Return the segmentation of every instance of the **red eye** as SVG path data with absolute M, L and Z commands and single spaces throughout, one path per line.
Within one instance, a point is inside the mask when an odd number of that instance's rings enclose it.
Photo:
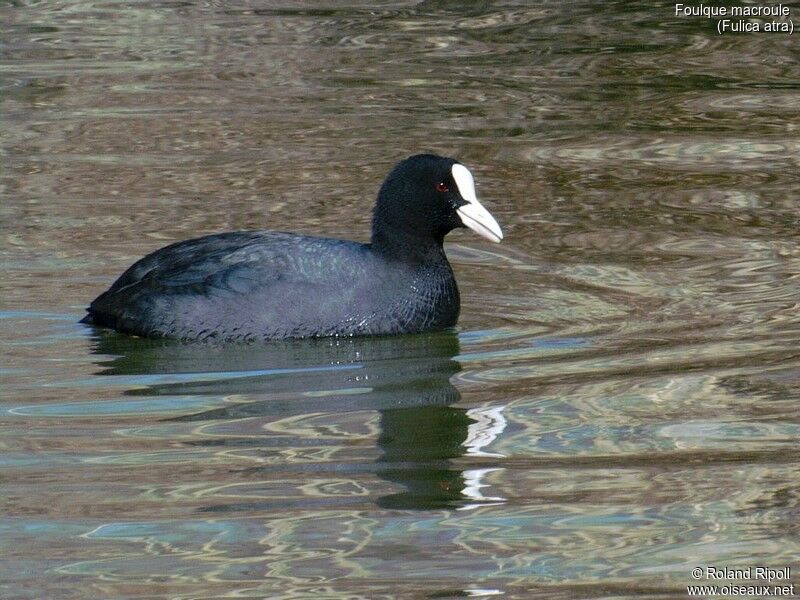
M 435 187 L 437 191 L 437 192 L 444 193 L 448 192 L 449 190 L 448 186 L 443 182 L 438 182 Z

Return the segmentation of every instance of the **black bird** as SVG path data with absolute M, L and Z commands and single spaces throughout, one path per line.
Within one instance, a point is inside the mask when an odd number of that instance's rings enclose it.
M 398 334 L 448 328 L 456 324 L 460 310 L 460 297 L 453 273 L 443 248 L 443 238 L 456 227 L 468 227 L 494 243 L 503 239 L 499 224 L 477 200 L 472 173 L 456 160 L 423 153 L 400 162 L 387 177 L 379 192 L 372 221 L 372 238 L 369 244 L 281 232 L 247 231 L 216 234 L 175 243 L 143 257 L 122 274 L 112 286 L 91 303 L 82 321 L 145 337 L 225 341 Z

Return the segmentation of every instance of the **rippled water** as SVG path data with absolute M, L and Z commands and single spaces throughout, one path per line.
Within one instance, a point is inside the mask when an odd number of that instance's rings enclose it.
M 696 565 L 790 567 L 800 573 L 800 246 L 798 239 L 800 184 L 800 72 L 796 36 L 763 33 L 718 36 L 711 20 L 674 17 L 674 4 L 601 2 L 107 2 L 4 2 L 0 7 L 2 310 L 2 396 L 0 400 L 0 597 L 12 599 L 165 598 L 452 598 L 493 595 L 511 598 L 682 598 Z M 461 285 L 463 306 L 459 332 L 405 337 L 222 347 L 184 345 L 133 339 L 76 324 L 85 305 L 137 257 L 173 240 L 230 229 L 267 228 L 366 239 L 374 192 L 396 160 L 425 149 L 457 156 L 475 171 L 479 193 L 508 233 L 502 245 L 486 244 L 467 232 L 450 235 L 448 249 Z

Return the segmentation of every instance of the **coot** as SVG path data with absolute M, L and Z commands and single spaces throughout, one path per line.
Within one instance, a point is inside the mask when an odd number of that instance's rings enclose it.
M 136 262 L 90 305 L 83 321 L 134 335 L 192 340 L 265 340 L 310 337 L 400 334 L 447 328 L 456 324 L 460 309 L 459 290 L 443 248 L 443 237 L 456 227 L 467 227 L 495 243 L 503 239 L 499 224 L 477 200 L 471 171 L 454 159 L 421 153 L 400 162 L 381 185 L 373 215 L 371 242 L 367 244 L 281 232 L 249 231 L 222 233 L 179 242 L 153 252 Z

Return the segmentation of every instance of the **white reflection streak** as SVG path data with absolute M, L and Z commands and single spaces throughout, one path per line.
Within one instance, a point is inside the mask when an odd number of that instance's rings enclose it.
M 504 595 L 504 591 L 497 589 L 491 589 L 475 588 L 464 590 L 467 595 L 471 597 L 479 597 L 499 595 Z
M 489 445 L 502 434 L 508 423 L 502 413 L 506 406 L 494 407 L 474 408 L 467 411 L 467 416 L 474 422 L 469 425 L 467 437 L 463 444 L 467 449 L 467 456 L 498 457 L 505 457 L 505 454 L 486 452 L 482 449 Z
M 506 501 L 506 498 L 498 496 L 484 496 L 480 489 L 491 486 L 481 481 L 486 474 L 496 471 L 505 470 L 502 468 L 487 468 L 464 471 L 463 476 L 465 484 L 461 494 L 477 502 L 460 506 L 457 510 L 469 510 L 480 507 L 502 504 Z
M 466 455 L 478 457 L 505 457 L 505 454 L 488 452 L 482 449 L 491 444 L 500 436 L 507 426 L 507 421 L 503 415 L 505 406 L 497 406 L 469 409 L 466 414 L 474 422 L 469 425 L 467 437 L 463 444 L 467 449 Z M 477 469 L 464 471 L 463 475 L 465 486 L 461 494 L 475 502 L 457 508 L 460 510 L 469 510 L 483 506 L 488 506 L 505 503 L 506 499 L 500 496 L 485 496 L 481 490 L 491 485 L 483 482 L 483 478 L 489 473 L 504 469 L 501 467 Z

